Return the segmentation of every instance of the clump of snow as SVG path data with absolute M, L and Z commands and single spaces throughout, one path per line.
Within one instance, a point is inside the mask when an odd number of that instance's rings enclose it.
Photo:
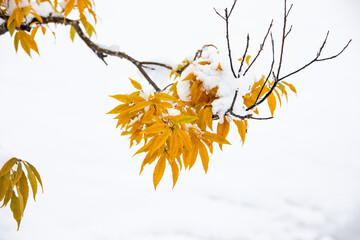
M 237 101 L 234 107 L 234 111 L 238 114 L 245 114 L 245 110 L 242 106 L 243 101 L 242 98 L 249 90 L 251 85 L 253 85 L 257 78 L 250 71 L 244 76 L 240 73 L 241 78 L 236 78 L 231 71 L 227 55 L 221 54 L 218 49 L 212 46 L 207 46 L 202 51 L 202 56 L 187 67 L 182 74 L 182 80 L 189 74 L 194 73 L 197 78 L 203 82 L 204 91 L 208 92 L 217 87 L 217 99 L 212 102 L 213 109 L 213 113 L 220 116 L 220 121 L 222 121 L 222 117 L 231 106 L 235 95 L 235 92 L 238 91 Z M 181 81 L 181 78 L 177 86 L 177 91 L 180 98 L 185 101 L 189 101 L 190 85 L 188 81 Z M 208 62 L 211 64 L 198 64 L 202 62 Z M 242 69 L 246 69 L 245 65 Z
M 189 96 L 190 94 L 190 83 L 187 81 L 179 81 L 177 85 L 177 93 L 180 99 L 184 101 L 189 101 L 191 100 Z
M 31 5 L 35 12 L 42 17 L 47 17 L 54 14 L 55 13 L 53 8 L 51 4 L 48 2 L 41 2 L 38 4 L 35 2 L 31 2 Z

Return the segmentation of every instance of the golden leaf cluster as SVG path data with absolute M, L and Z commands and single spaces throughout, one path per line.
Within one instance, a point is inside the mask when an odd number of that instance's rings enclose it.
M 40 184 L 41 188 L 43 188 L 41 178 L 38 172 L 34 166 L 27 162 L 16 158 L 12 158 L 3 165 L 0 171 L 0 199 L 1 207 L 7 206 L 10 201 L 10 208 L 13 214 L 13 218 L 17 221 L 18 227 L 19 228 L 27 202 L 29 194 L 29 183 L 32 190 L 34 201 L 37 193 L 38 183 Z M 27 175 L 24 173 L 26 168 Z
M 173 179 L 173 187 L 176 183 L 181 169 L 189 170 L 193 167 L 198 157 L 200 157 L 205 174 L 208 170 L 209 162 L 209 157 L 213 152 L 213 143 L 218 143 L 221 149 L 224 144 L 230 144 L 226 139 L 229 131 L 231 119 L 226 117 L 223 121 L 218 123 L 216 131 L 213 131 L 213 121 L 212 102 L 218 98 L 216 87 L 206 92 L 203 87 L 203 81 L 197 77 L 194 73 L 190 73 L 179 81 L 189 81 L 189 101 L 182 101 L 177 93 L 177 87 L 178 81 L 174 82 L 167 92 L 145 94 L 140 83 L 134 80 L 130 79 L 133 86 L 138 90 L 130 94 L 122 94 L 110 96 L 122 103 L 109 112 L 109 114 L 116 114 L 117 126 L 123 130 L 122 135 L 129 135 L 130 147 L 134 145 L 142 145 L 135 154 L 145 153 L 145 157 L 142 163 L 140 173 L 141 173 L 146 165 L 155 164 L 153 176 L 153 181 L 155 189 L 163 176 L 166 167 L 168 164 L 171 168 Z M 235 120 L 234 123 L 237 127 L 242 140 L 244 142 L 247 126 L 247 121 Z M 211 63 L 199 61 L 193 64 L 205 65 Z M 175 73 L 181 76 L 181 72 L 175 69 L 171 74 Z M 222 71 L 220 63 L 215 71 Z M 177 69 L 185 68 L 186 62 Z
M 251 90 L 247 94 L 243 96 L 243 101 L 244 105 L 248 108 L 252 106 L 258 100 L 265 96 L 271 89 L 275 81 L 267 81 L 265 76 L 263 75 L 261 79 L 257 81 L 251 86 Z M 286 97 L 286 100 L 288 100 L 288 94 L 286 90 L 286 85 L 292 91 L 296 94 L 297 92 L 295 87 L 291 84 L 287 82 L 283 81 L 282 82 L 278 82 L 276 86 L 266 99 L 268 104 L 269 109 L 272 117 L 274 114 L 274 112 L 277 106 L 277 98 L 281 107 L 281 97 L 284 96 Z M 252 110 L 255 114 L 259 114 L 258 108 L 253 108 Z M 281 93 L 280 95 L 279 90 Z
M 12 10 L 11 14 L 7 14 L 7 7 L 8 1 L 4 0 L 0 0 L 0 12 L 10 15 L 7 23 L 7 27 L 12 37 L 14 34 L 14 45 L 16 52 L 18 49 L 19 43 L 24 51 L 31 57 L 31 50 L 32 50 L 39 54 L 39 52 L 35 38 L 37 32 L 40 27 L 44 36 L 49 28 L 48 24 L 44 24 L 43 19 L 36 11 L 33 7 L 36 4 L 40 5 L 46 2 L 51 5 L 53 12 L 63 14 L 64 18 L 68 18 L 69 14 L 76 11 L 78 19 L 90 38 L 96 32 L 94 27 L 88 20 L 88 16 L 92 16 L 95 23 L 97 22 L 97 16 L 93 9 L 95 4 L 90 0 L 65 0 L 65 5 L 61 7 L 58 0 L 36 0 L 35 3 L 29 0 L 13 0 L 17 7 Z M 71 26 L 70 33 L 70 38 L 74 41 L 75 33 L 75 29 Z M 27 26 L 31 28 L 24 30 L 23 26 Z M 56 34 L 52 31 L 54 35 Z

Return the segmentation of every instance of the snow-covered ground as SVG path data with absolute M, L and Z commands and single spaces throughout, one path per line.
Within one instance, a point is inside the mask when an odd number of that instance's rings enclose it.
M 31 59 L 21 52 L 15 54 L 12 42 L 8 35 L 0 37 L 0 162 L 12 154 L 33 163 L 42 175 L 45 192 L 38 195 L 36 203 L 29 201 L 19 232 L 8 208 L 0 209 L 0 240 L 76 240 L 80 239 L 97 240 L 117 239 L 164 240 L 354 240 L 360 239 L 360 116 L 359 76 L 360 2 L 353 0 L 330 0 L 326 1 L 296 0 L 289 21 L 294 27 L 288 41 L 283 73 L 289 72 L 313 58 L 329 29 L 331 33 L 324 53 L 330 55 L 342 48 L 349 38 L 353 39 L 351 46 L 342 56 L 330 62 L 316 64 L 289 80 L 297 87 L 298 96 L 290 96 L 289 102 L 275 113 L 275 120 L 251 122 L 245 145 L 241 146 L 235 131 L 229 138 L 232 145 L 214 153 L 210 160 L 208 175 L 204 174 L 199 161 L 190 172 L 182 172 L 176 187 L 172 190 L 171 173 L 167 170 L 155 193 L 152 181 L 153 167 L 146 167 L 142 175 L 138 175 L 142 157 L 131 158 L 135 149 L 128 150 L 129 143 L 115 127 L 115 121 L 105 113 L 118 104 L 107 95 L 129 92 L 132 88 L 128 76 L 139 80 L 139 75 L 131 64 L 119 59 L 109 58 L 107 67 L 78 39 L 71 43 L 68 29 L 58 25 L 56 39 L 49 35 L 38 39 L 41 57 L 35 56 Z M 225 50 L 224 23 L 213 11 L 212 6 L 221 11 L 233 1 L 207 0 L 189 1 L 148 0 L 124 1 L 109 0 L 96 2 L 101 20 L 97 27 L 97 42 L 110 45 L 118 44 L 120 49 L 141 60 L 157 59 L 163 57 L 176 62 L 193 53 L 204 44 L 212 43 Z M 246 33 L 250 32 L 251 42 L 250 53 L 255 54 L 272 18 L 275 22 L 274 31 L 275 40 L 278 45 L 282 22 L 282 1 L 240 1 L 234 12 L 231 28 L 234 57 L 241 57 L 246 41 Z M 271 59 L 269 47 L 261 61 Z M 268 69 L 269 61 L 256 67 Z

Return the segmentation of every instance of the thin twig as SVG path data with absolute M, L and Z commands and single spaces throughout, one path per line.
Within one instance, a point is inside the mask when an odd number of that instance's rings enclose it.
M 292 24 L 288 32 L 286 33 L 285 38 L 287 38 L 287 37 L 290 33 L 292 30 L 292 26 L 293 28 Z
M 280 56 L 279 64 L 277 73 L 276 78 L 275 80 L 279 78 L 280 72 L 282 65 L 283 56 L 284 50 L 285 41 L 286 31 L 286 26 L 288 14 L 290 11 L 288 13 L 287 8 L 287 2 L 288 1 L 284 0 L 284 18 L 283 27 L 282 40 Z M 292 8 L 288 9 L 291 10 L 291 9 Z
M 273 69 L 275 61 L 275 55 L 274 44 L 274 40 L 272 34 L 273 33 L 270 33 L 271 37 L 272 47 L 272 55 L 273 57 L 271 67 L 269 72 L 266 78 L 266 80 L 263 85 L 259 93 L 258 94 L 256 99 L 253 105 L 247 108 L 246 111 L 250 110 L 255 107 L 262 103 L 267 97 L 271 92 L 263 98 L 258 102 L 258 100 L 263 90 L 269 79 L 271 74 L 273 71 Z M 276 85 L 276 80 L 275 78 L 273 87 L 277 86 Z
M 166 64 L 157 62 L 145 61 L 141 62 L 139 62 L 143 65 L 153 65 L 160 66 L 166 68 L 170 70 L 172 70 L 172 67 Z
M 259 56 L 263 49 L 267 38 L 273 25 L 273 20 L 272 20 L 267 32 L 263 40 L 262 44 L 260 44 L 260 48 L 256 56 L 252 61 L 248 67 L 245 71 L 243 75 L 244 77 L 248 71 L 252 66 Z
M 230 44 L 229 29 L 229 17 L 227 9 L 225 9 L 225 14 L 226 20 L 225 18 L 226 24 L 226 35 L 228 51 L 228 55 L 230 63 L 231 70 L 233 74 L 234 77 L 237 78 L 237 76 L 234 69 L 232 59 L 231 48 Z
M 244 52 L 244 54 L 242 58 L 242 59 L 238 72 L 238 77 L 236 78 L 240 78 L 241 72 L 243 65 L 243 64 L 245 60 L 249 45 L 250 37 L 249 39 L 249 34 L 247 34 L 247 43 L 246 48 Z
M 233 4 L 229 14 L 228 16 L 229 18 L 232 13 L 237 2 L 237 0 L 235 0 Z
M 329 57 L 323 58 L 319 58 L 324 47 L 325 46 L 328 34 L 327 35 L 320 49 L 315 58 L 306 64 L 302 67 L 284 76 L 279 78 L 278 81 L 281 81 L 303 70 L 312 64 L 316 62 L 318 62 L 330 60 L 335 58 L 342 54 L 346 49 L 352 41 L 352 39 L 350 39 L 346 45 L 345 45 L 341 51 L 334 55 Z

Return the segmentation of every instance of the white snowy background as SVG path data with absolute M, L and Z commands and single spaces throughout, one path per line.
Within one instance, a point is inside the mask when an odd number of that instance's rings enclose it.
M 268 121 L 251 121 L 245 145 L 241 145 L 234 131 L 229 138 L 233 146 L 225 146 L 223 152 L 217 151 L 211 156 L 208 172 L 205 176 L 199 161 L 190 172 L 182 172 L 175 189 L 171 190 L 171 172 L 167 170 L 155 193 L 152 178 L 153 167 L 146 167 L 142 175 L 138 175 L 142 157 L 131 158 L 135 149 L 128 150 L 129 142 L 121 136 L 112 117 L 104 114 L 118 104 L 107 95 L 134 91 L 127 77 L 141 79 L 134 66 L 123 60 L 109 57 L 107 67 L 77 38 L 73 44 L 69 37 L 69 29 L 62 26 L 54 27 L 56 39 L 49 35 L 37 39 L 41 55 L 30 59 L 21 51 L 16 54 L 8 34 L 0 37 L 0 156 L 1 165 L 12 155 L 33 163 L 42 175 L 45 192 L 38 195 L 36 204 L 30 199 L 19 232 L 8 207 L 0 210 L 0 240 L 98 240 L 116 240 L 129 239 L 154 240 L 355 240 L 360 239 L 360 80 L 359 76 L 360 2 L 356 0 L 293 0 L 294 6 L 289 19 L 289 25 L 295 25 L 288 39 L 284 59 L 283 74 L 288 73 L 312 59 L 318 50 L 328 30 L 330 34 L 324 55 L 332 55 L 342 48 L 351 37 L 353 42 L 345 53 L 333 61 L 315 64 L 288 80 L 297 87 L 298 95 L 291 95 L 288 103 L 275 113 L 275 119 Z M 167 59 L 177 63 L 206 44 L 212 43 L 226 51 L 224 21 L 215 14 L 212 8 L 216 7 L 220 12 L 233 1 L 207 0 L 163 0 L 103 1 L 97 0 L 96 10 L 102 21 L 98 22 L 96 42 L 108 45 L 118 44 L 121 50 L 140 60 Z M 282 25 L 283 1 L 258 0 L 254 1 L 239 1 L 231 21 L 231 33 L 234 57 L 241 57 L 246 43 L 246 33 L 250 33 L 251 42 L 250 53 L 255 55 L 272 18 L 275 22 L 273 30 L 278 51 Z M 256 69 L 269 69 L 271 55 L 269 41 L 266 50 Z

